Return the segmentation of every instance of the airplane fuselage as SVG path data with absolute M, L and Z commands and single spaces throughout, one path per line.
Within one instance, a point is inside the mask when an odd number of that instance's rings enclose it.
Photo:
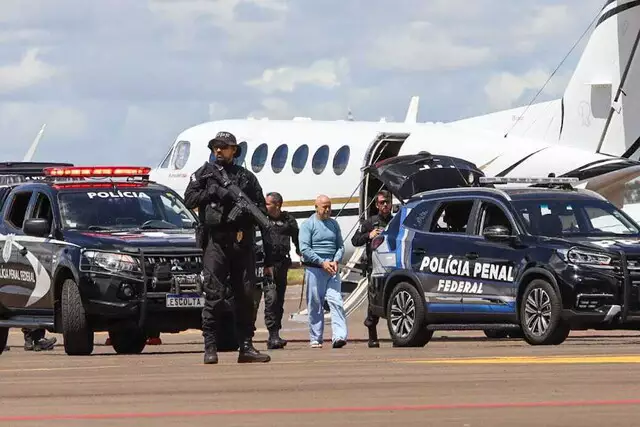
M 368 215 L 367 208 L 380 187 L 377 183 L 364 180 L 361 168 L 373 162 L 392 156 L 426 151 L 436 154 L 459 157 L 475 163 L 487 176 L 546 176 L 552 172 L 558 176 L 594 162 L 601 164 L 616 162 L 615 158 L 546 142 L 515 137 L 504 138 L 500 133 L 449 124 L 415 124 L 375 122 L 323 121 L 227 120 L 205 123 L 186 130 L 178 136 L 171 150 L 158 168 L 153 171 L 151 178 L 184 194 L 191 173 L 209 159 L 210 153 L 206 143 L 220 130 L 231 132 L 243 143 L 244 152 L 239 159 L 247 169 L 254 173 L 263 187 L 264 194 L 273 191 L 279 192 L 284 198 L 284 209 L 292 213 L 300 223 L 314 214 L 314 201 L 317 195 L 325 194 L 333 200 L 333 215 L 338 220 L 345 240 L 346 252 L 345 261 L 354 252 L 350 240 L 360 220 Z M 296 258 L 292 247 L 292 258 Z

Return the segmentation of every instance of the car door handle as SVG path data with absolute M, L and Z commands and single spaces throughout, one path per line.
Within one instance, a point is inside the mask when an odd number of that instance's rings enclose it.
M 473 252 L 470 252 L 466 254 L 465 253 L 465 257 L 469 259 L 477 259 L 479 257 L 477 253 Z

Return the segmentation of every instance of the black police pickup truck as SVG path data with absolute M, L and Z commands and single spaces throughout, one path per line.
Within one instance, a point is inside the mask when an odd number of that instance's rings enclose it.
M 532 345 L 562 344 L 572 329 L 640 329 L 640 227 L 629 216 L 598 194 L 588 190 L 574 188 L 575 178 L 488 178 L 473 164 L 460 159 L 422 153 L 383 161 L 369 168 L 368 172 L 381 181 L 402 203 L 398 212 L 382 234 L 372 242 L 372 309 L 386 320 L 395 346 L 423 346 L 431 339 L 434 330 L 516 330 Z
M 152 332 L 174 333 L 192 328 L 201 329 L 202 286 L 201 281 L 201 249 L 196 247 L 194 227 L 197 219 L 175 192 L 148 179 L 149 167 L 75 167 L 66 164 L 6 163 L 0 166 L 0 353 L 5 347 L 9 327 L 45 328 L 51 332 L 62 333 L 66 353 L 70 355 L 89 355 L 94 349 L 94 331 L 108 331 L 113 347 L 117 353 L 140 353 L 145 346 L 147 335 Z

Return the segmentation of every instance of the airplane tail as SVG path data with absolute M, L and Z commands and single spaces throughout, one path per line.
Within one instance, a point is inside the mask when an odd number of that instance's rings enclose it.
M 640 122 L 635 115 L 640 109 L 640 57 L 637 53 L 640 36 L 640 0 L 606 0 L 595 22 L 595 26 L 574 72 L 565 90 L 560 107 L 559 141 L 564 144 L 603 154 L 636 158 L 640 151 Z
M 46 127 L 46 123 L 45 123 L 40 130 L 29 148 L 23 159 L 23 162 L 30 162 L 32 159 L 43 135 L 45 127 Z

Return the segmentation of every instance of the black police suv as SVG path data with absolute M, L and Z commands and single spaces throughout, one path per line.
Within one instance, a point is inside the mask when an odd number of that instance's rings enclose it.
M 94 331 L 107 331 L 116 353 L 141 353 L 150 332 L 174 333 L 192 328 L 201 329 L 201 311 L 203 304 L 201 272 L 201 249 L 196 246 L 195 235 L 196 215 L 184 206 L 182 198 L 169 188 L 148 180 L 149 168 L 127 167 L 74 167 L 68 164 L 6 163 L 0 166 L 0 353 L 4 349 L 9 327 L 41 327 L 63 335 L 65 352 L 70 355 L 89 355 L 94 349 Z
M 561 344 L 573 329 L 640 329 L 640 227 L 627 215 L 598 194 L 590 191 L 573 188 L 571 177 L 522 179 L 514 178 L 486 178 L 475 165 L 460 159 L 421 153 L 416 155 L 395 157 L 372 166 L 367 171 L 382 181 L 402 203 L 398 212 L 383 233 L 373 241 L 372 267 L 373 310 L 386 320 L 395 346 L 424 346 L 436 330 L 516 330 L 532 345 Z M 500 188 L 502 184 L 526 183 Z

